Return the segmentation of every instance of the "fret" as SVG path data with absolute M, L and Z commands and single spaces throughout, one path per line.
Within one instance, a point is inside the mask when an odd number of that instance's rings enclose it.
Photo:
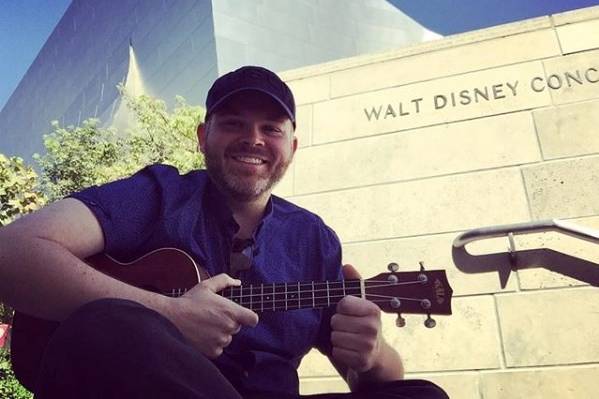
M 327 279 L 326 283 L 327 293 L 327 306 L 330 307 L 330 295 L 329 286 L 329 282 Z
M 266 295 L 263 299 L 264 303 L 263 304 L 263 307 L 265 302 L 266 304 L 266 310 L 274 310 L 274 285 L 273 283 L 271 295 L 267 295 L 270 294 L 267 292 Z M 272 302 L 272 308 L 270 309 L 268 307 L 270 302 Z M 268 287 L 267 285 L 267 290 L 268 292 Z M 264 291 L 264 286 L 263 289 Z M 272 299 L 271 297 L 272 295 Z
M 261 284 L 261 298 L 260 302 L 261 308 L 261 312 L 265 311 L 264 310 L 264 284 Z
M 313 307 L 312 304 L 314 294 L 314 290 L 310 288 L 312 287 L 310 282 L 306 282 L 301 284 L 300 284 L 302 291 L 300 294 L 301 301 L 299 307 L 303 309 L 304 308 L 308 308 Z
M 286 285 L 288 300 L 286 303 L 287 305 L 287 309 L 297 309 L 297 308 L 294 304 L 294 300 L 298 297 L 297 288 L 296 284 L 291 285 L 291 287 L 289 284 Z
M 317 282 L 314 284 L 315 290 L 317 294 L 315 297 L 315 308 L 323 308 L 327 307 L 327 303 L 326 299 L 325 294 L 324 295 L 325 289 L 324 282 Z
M 312 281 L 312 307 L 315 308 L 315 294 L 314 281 Z
M 288 310 L 287 297 L 287 283 L 285 283 L 285 308 L 286 312 Z
M 338 281 L 333 281 L 329 282 L 329 283 L 331 287 L 331 298 L 332 296 L 331 303 L 332 305 L 336 305 L 338 303 L 346 296 L 347 296 L 347 289 L 345 284 L 345 280 L 342 280 Z
M 239 300 L 239 305 L 240 303 L 243 307 L 243 285 L 240 285 Z
M 286 309 L 285 305 L 287 300 L 286 295 L 286 284 L 280 283 L 278 284 L 273 284 L 274 288 L 274 310 L 286 310 Z
M 365 288 L 365 283 L 363 279 L 359 279 L 361 291 L 361 297 L 362 299 L 366 299 Z
M 249 309 L 253 311 L 253 284 L 251 284 L 250 287 L 250 292 L 249 299 L 250 297 Z
M 275 283 L 273 283 L 272 286 L 272 309 L 273 311 L 276 310 L 275 305 L 275 300 L 276 296 L 275 291 Z
M 301 294 L 300 283 L 298 280 L 297 286 L 298 290 L 297 291 L 297 296 L 298 300 L 297 309 L 300 309 L 301 307 Z
M 356 280 L 352 279 L 353 280 L 345 280 L 344 282 L 344 286 L 346 290 L 346 295 L 361 297 L 361 289 L 360 280 Z

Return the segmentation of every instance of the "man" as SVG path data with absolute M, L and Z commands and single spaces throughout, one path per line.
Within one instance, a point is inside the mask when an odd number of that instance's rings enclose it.
M 55 203 L 0 230 L 0 298 L 22 312 L 46 319 L 63 321 L 46 349 L 36 387 L 36 398 L 80 397 L 177 397 L 182 398 L 298 397 L 297 367 L 303 355 L 314 346 L 327 355 L 356 394 L 351 397 L 446 398 L 445 394 L 430 382 L 403 380 L 403 367 L 397 352 L 382 339 L 379 307 L 358 297 L 347 296 L 329 310 L 308 309 L 282 312 L 255 312 L 217 294 L 228 287 L 249 283 L 334 280 L 360 277 L 354 268 L 348 265 L 341 269 L 341 248 L 336 235 L 315 215 L 271 194 L 272 188 L 284 174 L 296 150 L 294 98 L 286 84 L 267 68 L 243 67 L 218 79 L 208 93 L 206 122 L 198 127 L 199 147 L 206 159 L 207 171 L 196 171 L 182 176 L 172 167 L 157 164 L 146 168 L 131 177 L 99 187 L 92 187 Z M 182 296 L 175 298 L 144 290 L 104 275 L 80 260 L 102 251 L 122 261 L 131 261 L 160 247 L 174 247 L 189 253 L 212 277 L 202 281 Z

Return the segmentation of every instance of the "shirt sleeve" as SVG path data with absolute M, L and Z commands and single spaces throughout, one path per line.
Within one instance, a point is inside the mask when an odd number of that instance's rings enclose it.
M 118 259 L 129 259 L 133 257 L 136 251 L 151 234 L 154 228 L 156 221 L 160 219 L 161 209 L 161 194 L 162 190 L 160 182 L 156 177 L 155 170 L 158 166 L 151 166 L 143 169 L 130 177 L 99 186 L 94 186 L 68 196 L 83 202 L 93 213 L 97 219 L 103 231 L 105 242 L 104 251 Z

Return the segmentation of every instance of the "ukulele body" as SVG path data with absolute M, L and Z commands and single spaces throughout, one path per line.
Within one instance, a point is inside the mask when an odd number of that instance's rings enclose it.
M 122 263 L 102 253 L 91 257 L 84 260 L 93 268 L 119 280 L 143 289 L 171 296 L 179 296 L 186 290 L 190 289 L 202 280 L 210 277 L 203 269 L 197 266 L 191 257 L 181 250 L 170 248 L 163 248 L 151 252 L 129 263 Z M 15 311 L 11 331 L 11 361 L 13 370 L 19 382 L 29 390 L 33 392 L 45 349 L 55 331 L 60 326 L 59 322 L 46 320 Z

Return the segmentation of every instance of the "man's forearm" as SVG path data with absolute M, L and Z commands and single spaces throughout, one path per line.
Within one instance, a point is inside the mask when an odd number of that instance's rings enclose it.
M 372 382 L 381 382 L 399 380 L 404 378 L 404 371 L 403 364 L 399 355 L 384 339 L 381 343 L 381 347 L 379 352 L 379 356 L 374 366 L 369 370 L 365 372 L 359 373 L 351 369 L 348 370 L 346 380 L 349 386 L 352 391 L 356 390 L 360 385 Z
M 7 235 L 0 232 L 0 300 L 23 312 L 39 317 L 52 320 L 62 320 L 78 307 L 93 300 L 108 297 L 113 297 L 134 300 L 159 311 L 167 297 L 139 289 L 121 282 L 95 270 L 83 262 L 58 243 L 43 238 L 22 236 L 18 234 Z

